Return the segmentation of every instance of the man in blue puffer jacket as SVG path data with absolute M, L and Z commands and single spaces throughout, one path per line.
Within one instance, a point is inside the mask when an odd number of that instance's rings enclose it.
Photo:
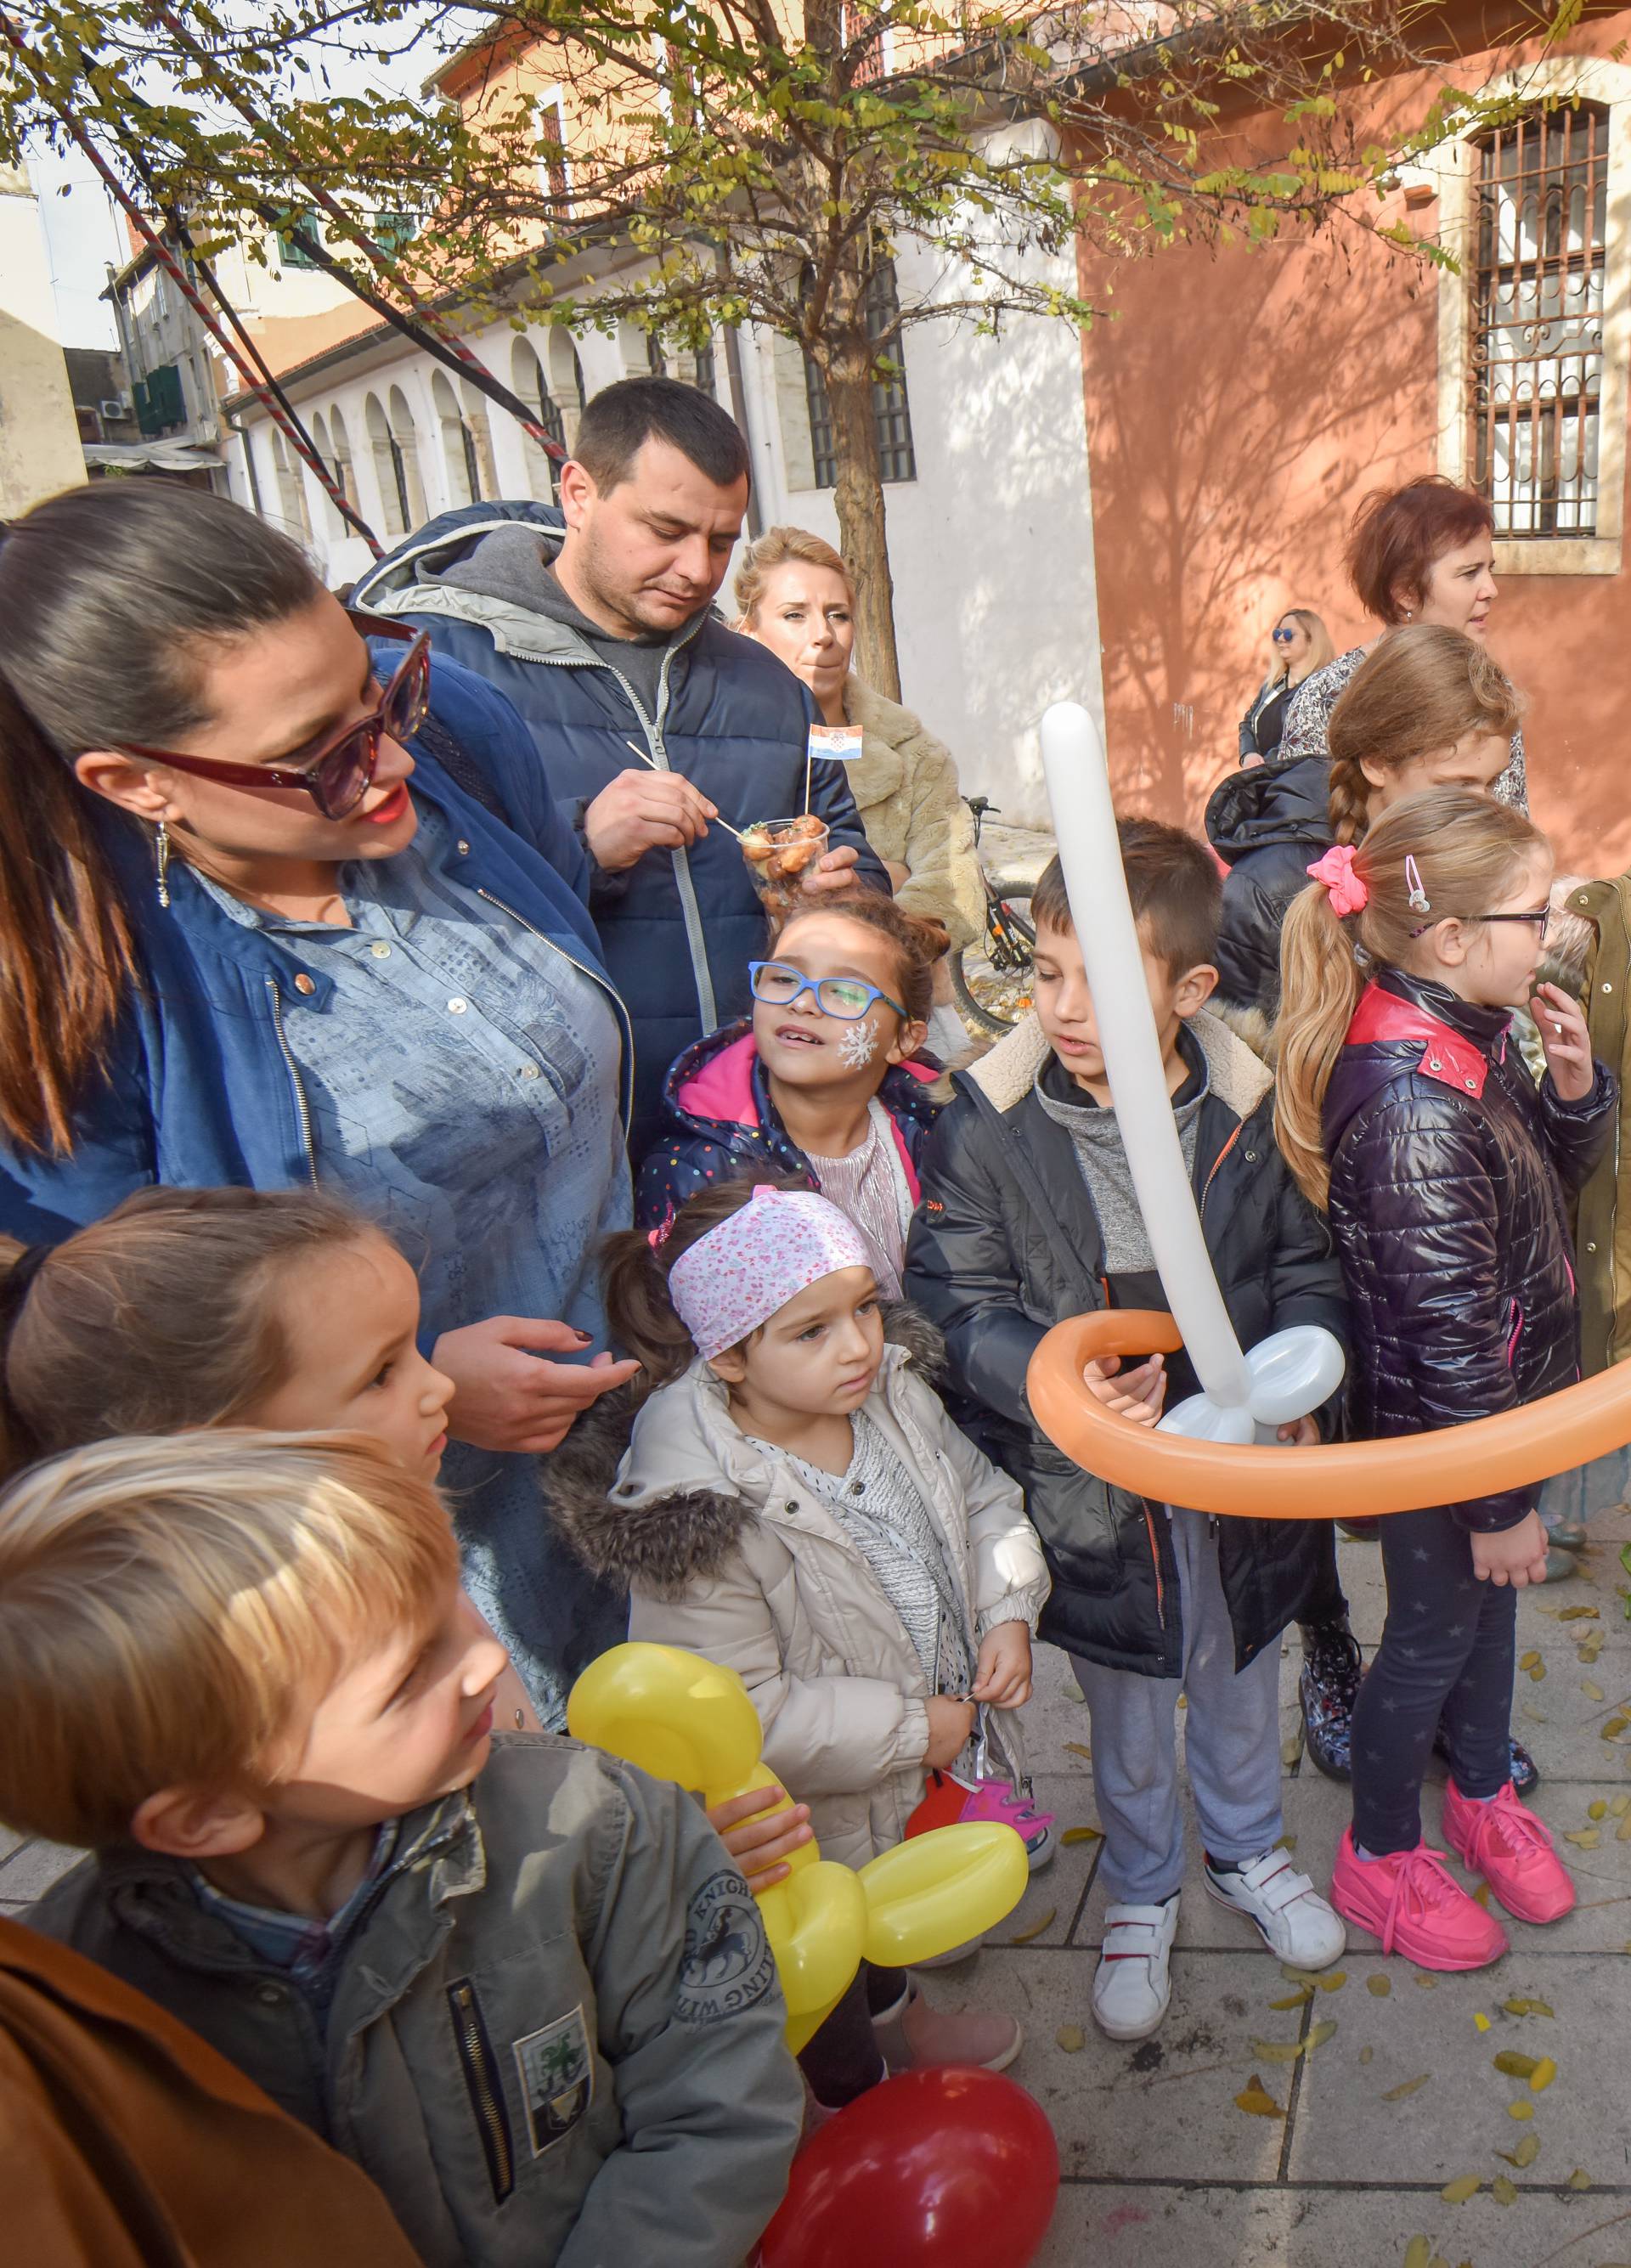
M 592 859 L 590 908 L 634 1030 L 633 1158 L 653 1139 L 663 1073 L 685 1046 L 748 1010 L 747 965 L 764 947 L 764 913 L 739 846 L 727 829 L 804 811 L 812 703 L 803 684 L 763 646 L 726 630 L 710 613 L 740 533 L 749 488 L 748 446 L 728 415 L 697 388 L 658 377 L 624 380 L 598 394 L 584 412 L 573 458 L 560 473 L 561 508 L 506 501 L 441 514 L 365 576 L 352 595 L 354 607 L 428 630 L 435 646 L 505 692 L 531 727 L 557 796 Z M 830 849 L 805 881 L 815 891 L 844 887 L 858 877 L 887 890 L 888 875 L 867 847 L 842 764 L 818 757 L 810 771 L 808 807 L 830 826 Z

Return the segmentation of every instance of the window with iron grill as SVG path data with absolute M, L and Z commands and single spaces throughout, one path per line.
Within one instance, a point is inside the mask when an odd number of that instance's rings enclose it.
M 1525 117 L 1477 141 L 1472 306 L 1472 464 L 1474 485 L 1491 503 L 1498 537 L 1527 540 L 1592 536 L 1596 532 L 1605 283 L 1609 115 L 1605 107 L 1585 103 Z
M 882 480 L 888 483 L 915 480 L 916 471 L 910 407 L 898 336 L 889 357 L 900 365 L 893 375 L 875 378 L 872 387 L 873 412 Z M 823 377 L 812 358 L 806 355 L 805 368 L 815 482 L 819 489 L 837 485 L 836 445 L 830 402 Z M 875 342 L 887 336 L 898 319 L 899 308 L 893 262 L 886 262 L 875 270 L 866 288 L 862 304 L 867 338 Z

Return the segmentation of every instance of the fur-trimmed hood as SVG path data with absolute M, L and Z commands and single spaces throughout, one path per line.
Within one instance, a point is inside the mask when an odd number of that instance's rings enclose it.
M 1187 1028 L 1206 1057 L 1210 1092 L 1245 1121 L 1273 1090 L 1273 1076 L 1259 1057 L 1221 1018 L 1203 1009 L 1187 1020 Z M 978 1088 L 999 1113 L 1006 1113 L 1022 1102 L 1032 1091 L 1036 1075 L 1050 1050 L 1035 1011 L 1030 1011 L 1014 1030 L 960 1077 Z
M 580 1559 L 596 1575 L 627 1587 L 639 1586 L 661 1596 L 676 1596 L 690 1581 L 717 1573 L 735 1547 L 744 1525 L 757 1516 L 771 1496 L 781 1462 L 743 1435 L 730 1415 L 727 1391 L 699 1358 L 679 1380 L 653 1395 L 638 1410 L 630 1388 L 606 1395 L 579 1419 L 549 1462 L 550 1512 Z M 890 1410 L 908 1393 L 907 1373 L 928 1394 L 944 1363 L 941 1335 L 913 1307 L 898 1302 L 886 1311 L 884 1359 L 871 1396 Z

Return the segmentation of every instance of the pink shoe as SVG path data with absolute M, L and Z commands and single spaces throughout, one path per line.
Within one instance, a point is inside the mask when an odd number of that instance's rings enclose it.
M 1036 1872 L 1052 1860 L 1056 1845 L 1053 1831 L 1054 1814 L 1037 1811 L 1027 1794 L 1020 1793 L 1007 1780 L 990 1778 L 977 1781 L 960 1812 L 962 1821 L 995 1821 L 1013 1827 L 1025 1843 L 1030 1871 Z
M 1571 1878 L 1555 1853 L 1551 1831 L 1518 1799 L 1509 1781 L 1489 1802 L 1474 1801 L 1461 1796 L 1452 1779 L 1447 1784 L 1443 1818 L 1444 1836 L 1468 1867 L 1484 1876 L 1494 1896 L 1510 1914 L 1527 1922 L 1542 1924 L 1559 1919 L 1575 1906 L 1576 1892 Z
M 1331 1903 L 1346 1919 L 1379 1939 L 1384 1953 L 1398 1952 L 1421 1968 L 1445 1971 L 1474 1970 L 1488 1964 L 1508 1951 L 1508 1940 L 1500 1925 L 1455 1881 L 1441 1853 L 1422 1844 L 1406 1852 L 1362 1861 L 1355 1853 L 1350 1828 L 1343 1833 L 1333 1871 Z

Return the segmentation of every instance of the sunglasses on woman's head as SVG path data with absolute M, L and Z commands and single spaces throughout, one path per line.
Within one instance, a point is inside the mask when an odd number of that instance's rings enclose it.
M 193 756 L 133 743 L 119 743 L 119 753 L 223 784 L 306 792 L 328 820 L 345 819 L 358 806 L 373 782 L 383 739 L 404 742 L 418 732 L 429 710 L 430 643 L 428 633 L 416 633 L 402 624 L 352 616 L 353 624 L 364 637 L 406 642 L 409 649 L 372 711 L 337 734 L 302 767 L 241 764 Z

